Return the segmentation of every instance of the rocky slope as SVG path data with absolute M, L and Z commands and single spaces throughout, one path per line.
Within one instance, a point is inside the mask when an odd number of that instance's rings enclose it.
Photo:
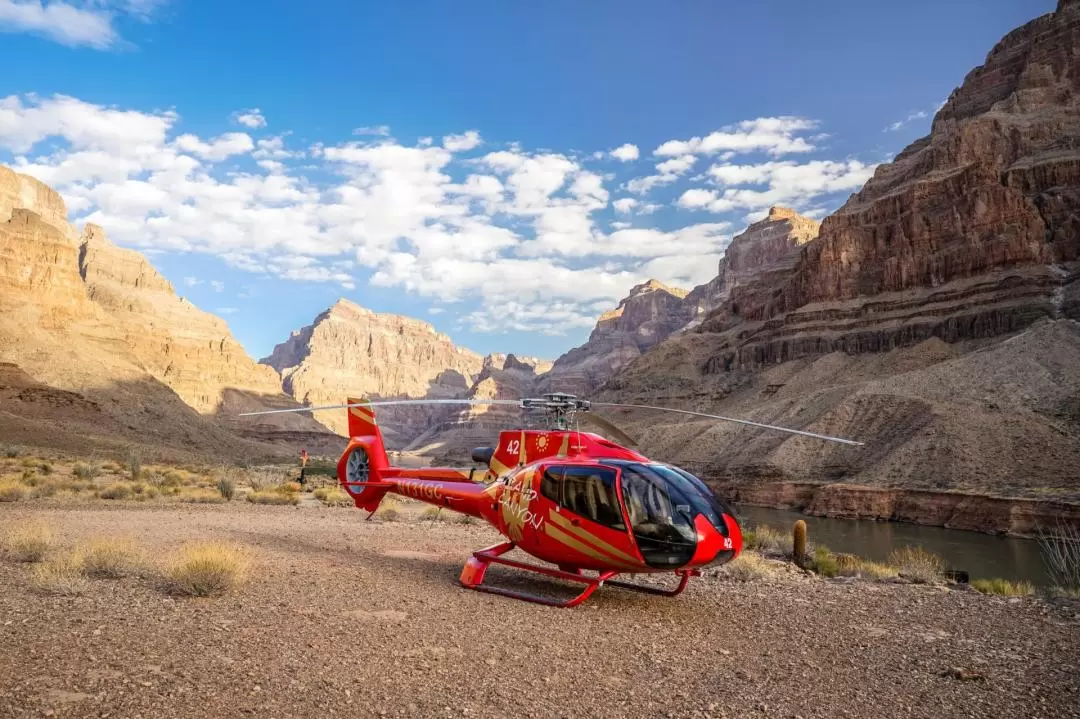
M 306 404 L 341 404 L 349 395 L 385 398 L 449 398 L 465 396 L 485 362 L 480 355 L 454 345 L 450 338 L 437 332 L 430 324 L 416 319 L 387 314 L 378 314 L 342 298 L 307 326 L 293 333 L 288 340 L 276 346 L 270 356 L 260 361 L 279 372 L 284 390 L 299 402 Z M 445 415 L 444 407 L 409 408 L 384 408 L 378 413 L 388 420 L 383 423 L 390 441 L 407 442 Z M 316 412 L 317 419 L 340 434 L 347 431 L 347 417 L 343 411 Z
M 710 422 L 651 422 L 645 443 L 652 451 L 696 465 L 716 480 L 849 482 L 879 486 L 958 489 L 1080 498 L 1073 467 L 1080 458 L 1080 335 L 1077 273 L 1080 253 L 1080 40 L 1080 2 L 1073 1 L 1007 35 L 953 94 L 934 120 L 931 135 L 912 144 L 821 225 L 819 237 L 802 247 L 792 268 L 756 279 L 761 289 L 728 295 L 693 332 L 676 335 L 626 367 L 606 385 L 605 397 L 673 404 L 851 436 L 869 443 L 866 448 L 850 448 Z
M 587 342 L 559 357 L 542 380 L 538 389 L 544 392 L 566 392 L 587 396 L 615 371 L 687 324 L 692 317 L 690 308 L 684 301 L 688 294 L 685 290 L 669 287 L 654 279 L 633 288 L 627 297 L 614 309 L 601 315 Z
M 9 386 L 19 388 L 5 403 L 0 422 L 6 432 L 18 432 L 36 443 L 70 444 L 73 439 L 62 436 L 66 426 L 81 432 L 91 425 L 69 418 L 66 408 L 75 405 L 55 398 L 79 396 L 80 407 L 95 405 L 104 418 L 94 425 L 114 438 L 198 450 L 210 454 L 265 454 L 275 449 L 266 443 L 276 430 L 309 436 L 314 442 L 330 436 L 310 418 L 289 416 L 264 423 L 241 423 L 231 428 L 249 436 L 250 442 L 202 415 L 221 409 L 229 396 L 240 395 L 259 406 L 296 406 L 278 390 L 274 373 L 248 359 L 221 320 L 202 312 L 174 294 L 168 283 L 137 253 L 112 246 L 100 229 L 90 224 L 81 237 L 66 220 L 66 209 L 60 196 L 37 181 L 0 166 L 0 362 L 6 363 Z

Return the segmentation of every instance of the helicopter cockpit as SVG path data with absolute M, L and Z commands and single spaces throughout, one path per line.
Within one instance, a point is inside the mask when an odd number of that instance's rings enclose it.
M 697 550 L 698 536 L 695 520 L 700 514 L 724 537 L 728 537 L 728 527 L 722 515 L 735 516 L 701 480 L 679 468 L 657 463 L 605 458 L 594 464 L 555 464 L 547 467 L 541 479 L 540 493 L 576 515 L 614 530 L 625 531 L 627 521 L 636 544 L 646 564 L 659 569 L 682 567 L 690 562 Z

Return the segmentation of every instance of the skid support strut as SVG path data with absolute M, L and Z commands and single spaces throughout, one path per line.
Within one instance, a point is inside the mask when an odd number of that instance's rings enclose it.
M 664 596 L 675 596 L 684 591 L 691 576 L 698 576 L 700 572 L 693 570 L 678 570 L 674 572 L 681 577 L 678 586 L 670 591 L 614 580 L 618 572 L 610 570 L 601 572 L 595 576 L 587 576 L 579 571 L 574 572 L 530 564 L 501 557 L 515 547 L 514 542 L 505 542 L 475 552 L 467 561 L 460 576 L 460 583 L 466 588 L 554 607 L 569 608 L 577 606 L 589 598 L 596 589 L 605 584 L 629 590 Z M 486 571 L 492 562 L 498 564 L 551 577 L 586 585 L 581 593 L 568 600 L 556 600 L 523 592 L 483 585 Z

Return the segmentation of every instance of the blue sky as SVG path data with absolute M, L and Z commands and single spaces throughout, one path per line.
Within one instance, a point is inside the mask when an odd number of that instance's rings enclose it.
M 1055 7 L 1053 0 L 952 0 L 948 2 L 607 2 L 214 2 L 171 0 L 0 0 L 0 129 L 0 160 L 58 187 L 68 201 L 72 221 L 101 223 L 115 242 L 149 252 L 155 265 L 195 304 L 225 317 L 239 340 L 258 358 L 343 295 L 372 309 L 421 317 L 477 352 L 506 351 L 553 357 L 584 340 L 598 314 L 650 276 L 688 287 L 711 278 L 728 240 L 774 203 L 821 216 L 839 206 L 881 163 L 927 131 L 935 110 L 1005 32 Z

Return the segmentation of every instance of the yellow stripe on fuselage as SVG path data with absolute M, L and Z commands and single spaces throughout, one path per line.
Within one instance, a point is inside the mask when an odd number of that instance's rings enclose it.
M 640 566 L 640 561 L 583 529 L 572 525 L 569 520 L 556 511 L 549 511 L 550 526 L 556 525 L 564 531 L 573 535 L 579 539 L 592 545 L 598 550 L 615 558 L 622 562 Z

